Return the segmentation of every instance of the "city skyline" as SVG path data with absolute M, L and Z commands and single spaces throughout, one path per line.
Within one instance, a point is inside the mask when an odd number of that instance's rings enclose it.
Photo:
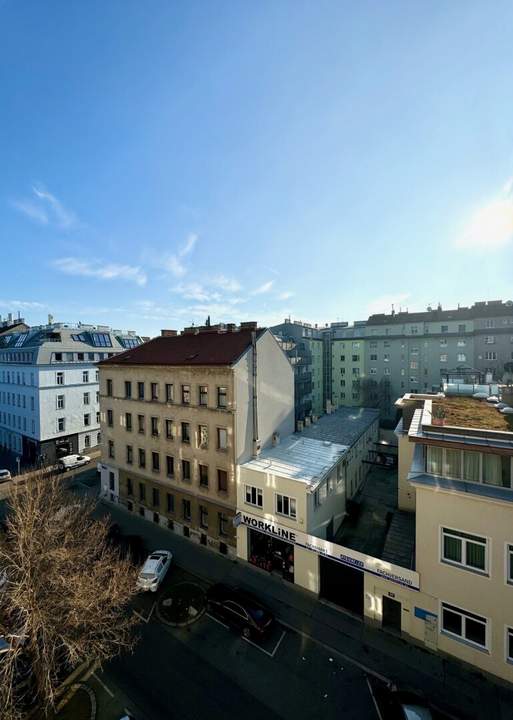
M 255 320 L 270 326 L 289 316 L 311 323 L 363 320 L 374 312 L 423 310 L 429 305 L 455 308 L 478 300 L 513 299 L 509 268 L 513 259 L 513 155 L 509 130 L 513 121 L 508 27 L 513 11 L 505 2 L 490 8 L 466 3 L 413 9 L 400 2 L 380 8 L 364 2 L 358 8 L 327 3 L 321 6 L 264 3 L 251 9 L 226 3 L 213 10 L 193 4 L 172 7 L 156 2 L 151 14 L 135 3 L 59 5 L 58 23 L 36 2 L 21 9 L 11 1 L 0 5 L 1 28 L 3 173 L 0 179 L 0 233 L 6 272 L 0 296 L 0 314 L 21 312 L 32 324 L 44 323 L 49 312 L 59 321 L 101 323 L 155 336 L 161 328 L 204 323 Z

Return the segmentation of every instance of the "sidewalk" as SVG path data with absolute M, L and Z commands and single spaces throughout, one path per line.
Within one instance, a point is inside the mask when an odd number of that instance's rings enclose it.
M 470 670 L 457 661 L 437 655 L 397 637 L 368 625 L 321 601 L 314 595 L 242 561 L 231 561 L 184 538 L 127 512 L 124 508 L 101 502 L 104 508 L 125 532 L 139 535 L 144 538 L 149 549 L 171 549 L 178 564 L 192 573 L 214 582 L 222 581 L 243 586 L 261 596 L 282 622 L 297 631 L 306 635 L 368 669 L 393 681 L 398 685 L 414 687 L 421 691 L 436 705 L 463 720 L 481 720 L 486 717 L 496 720 L 513 720 L 513 691 L 491 682 L 476 671 Z

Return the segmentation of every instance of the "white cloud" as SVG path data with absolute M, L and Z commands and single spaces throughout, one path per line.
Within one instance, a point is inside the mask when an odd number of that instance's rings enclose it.
M 15 300 L 0 300 L 0 308 L 6 308 L 11 311 L 16 310 L 38 310 L 43 309 L 48 306 L 40 302 L 30 301 L 24 301 L 13 299 Z
M 183 277 L 187 272 L 185 267 L 175 255 L 171 255 L 164 258 L 163 263 L 164 268 L 176 277 Z
M 509 178 L 505 184 L 499 194 L 475 209 L 466 225 L 456 240 L 455 246 L 463 249 L 492 250 L 502 248 L 513 241 L 513 178 Z
M 277 296 L 279 300 L 285 300 L 289 299 L 294 296 L 294 293 L 290 291 L 285 291 L 283 292 L 282 292 Z
M 44 225 L 50 224 L 61 229 L 68 229 L 78 224 L 77 217 L 72 211 L 68 210 L 56 196 L 41 188 L 33 187 L 32 191 L 35 198 L 18 200 L 12 202 L 13 206 L 32 220 Z
M 241 284 L 236 280 L 232 278 L 229 278 L 223 275 L 215 276 L 211 281 L 212 285 L 228 292 L 239 292 L 242 288 Z
M 275 281 L 271 280 L 263 284 L 251 292 L 252 295 L 257 295 L 264 294 L 270 292 L 273 286 L 274 282 Z
M 180 249 L 179 254 L 182 257 L 190 254 L 193 250 L 198 239 L 198 235 L 191 233 L 188 237 L 184 246 Z
M 410 296 L 410 293 L 400 293 L 398 294 L 394 294 L 384 295 L 374 299 L 368 304 L 367 309 L 368 316 L 369 315 L 385 313 L 390 314 L 393 305 L 395 312 L 399 312 L 400 307 L 403 305 Z
M 140 286 L 144 286 L 147 281 L 146 273 L 137 266 L 134 266 L 111 263 L 104 264 L 99 261 L 85 261 L 71 257 L 56 259 L 53 264 L 57 269 L 66 274 L 70 275 L 86 277 L 93 277 L 105 280 L 120 279 L 133 281 Z
M 172 288 L 173 292 L 180 294 L 184 298 L 200 301 L 219 300 L 221 299 L 220 293 L 212 293 L 207 290 L 199 283 L 188 283 L 186 284 L 182 283 Z

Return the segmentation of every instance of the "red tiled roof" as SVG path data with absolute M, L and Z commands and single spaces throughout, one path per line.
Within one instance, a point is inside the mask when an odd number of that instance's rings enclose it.
M 225 366 L 233 364 L 252 343 L 252 330 L 242 330 L 234 332 L 203 332 L 196 334 L 187 334 L 175 336 L 159 336 L 141 345 L 101 362 L 100 365 L 159 365 L 182 366 Z M 260 329 L 256 331 L 258 339 L 266 329 Z

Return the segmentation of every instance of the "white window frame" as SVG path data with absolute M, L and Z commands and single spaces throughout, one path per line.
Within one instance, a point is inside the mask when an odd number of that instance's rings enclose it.
M 505 542 L 505 584 L 509 586 L 513 586 L 513 574 L 510 578 L 510 555 L 513 555 L 513 542 Z
M 262 509 L 263 507 L 263 492 L 262 488 L 246 484 L 244 498 L 245 496 L 245 504 Z M 248 499 L 248 490 L 250 496 L 255 495 L 256 503 Z
M 513 664 L 513 656 L 509 656 L 508 650 L 509 644 L 509 635 L 511 635 L 513 639 L 513 627 L 505 625 L 505 644 L 504 651 L 505 661 L 510 664 Z
M 491 345 L 495 344 L 495 336 L 493 335 L 489 336 L 485 336 L 484 339 L 484 344 Z
M 287 517 L 294 520 L 297 520 L 297 499 L 293 497 L 286 495 L 282 493 L 275 493 L 275 510 L 276 514 L 283 517 Z M 278 511 L 278 498 L 282 498 L 282 509 L 284 506 L 284 500 L 286 499 L 288 501 L 289 513 Z M 293 513 L 291 511 L 291 500 L 294 504 L 294 508 Z
M 440 525 L 439 528 L 439 562 L 443 565 L 448 565 L 469 571 L 485 577 L 490 577 L 490 573 L 491 541 L 489 537 L 482 535 L 478 536 L 465 531 Z M 484 569 L 476 568 L 466 563 L 467 553 L 467 542 L 472 542 L 477 545 L 484 545 L 485 549 L 485 565 Z M 462 561 L 460 562 L 444 557 L 444 536 L 447 535 L 461 541 L 462 545 Z M 461 535 L 466 535 L 471 537 L 460 537 Z M 476 539 L 472 541 L 471 536 Z M 481 540 L 484 540 L 484 544 Z
M 440 616 L 439 630 L 440 634 L 469 646 L 490 653 L 491 622 L 489 618 L 470 611 L 448 602 L 444 602 L 439 600 L 439 618 Z M 465 632 L 465 619 L 469 614 L 475 616 L 472 620 L 481 621 L 485 624 L 485 646 L 468 639 L 464 635 L 459 635 L 443 628 L 443 610 L 445 605 L 449 611 L 461 614 L 463 619 L 462 626 L 463 632 Z

